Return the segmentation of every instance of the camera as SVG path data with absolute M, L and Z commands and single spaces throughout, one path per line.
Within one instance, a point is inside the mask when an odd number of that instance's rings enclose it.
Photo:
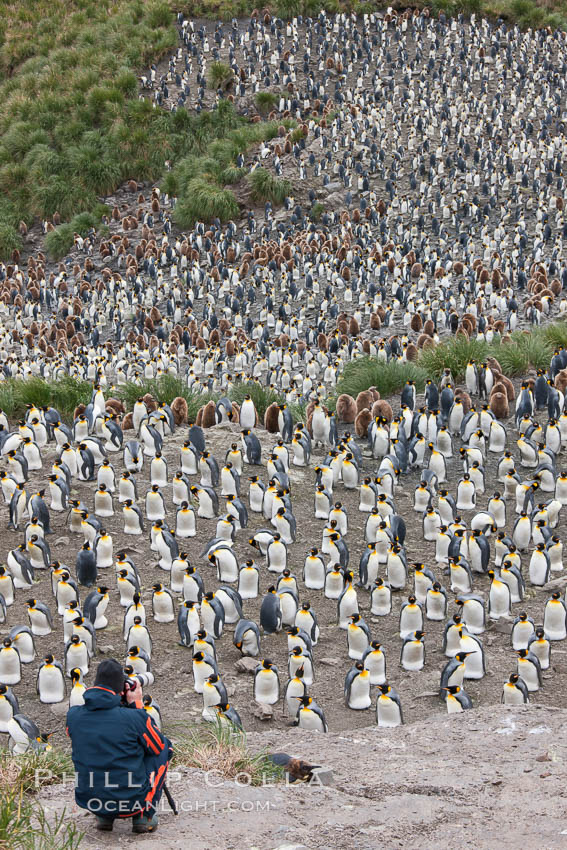
M 148 671 L 143 673 L 134 673 L 133 668 L 129 665 L 123 669 L 126 676 L 124 683 L 124 696 L 122 697 L 122 701 L 125 705 L 126 701 L 125 695 L 127 691 L 134 690 L 136 686 L 136 682 L 139 682 L 142 688 L 154 684 L 154 677 L 152 673 Z

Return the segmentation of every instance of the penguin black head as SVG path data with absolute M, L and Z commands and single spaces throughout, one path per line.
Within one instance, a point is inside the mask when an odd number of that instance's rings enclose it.
M 210 591 L 206 593 L 204 598 L 208 601 L 209 601 L 215 598 L 215 595 L 213 591 Z
M 29 608 L 34 608 L 36 604 L 36 599 L 32 598 L 27 600 L 26 599 L 26 603 Z
M 527 657 L 529 650 L 526 648 L 524 648 L 517 651 L 518 655 L 520 658 L 524 658 Z
M 269 659 L 264 659 L 262 662 L 262 666 L 265 670 L 269 670 L 273 667 L 273 662 Z
M 44 662 L 47 664 L 52 664 L 54 661 L 54 656 L 51 654 L 47 654 L 44 658 Z
M 71 636 L 70 641 L 72 644 L 77 645 L 81 640 L 80 636 L 75 634 Z

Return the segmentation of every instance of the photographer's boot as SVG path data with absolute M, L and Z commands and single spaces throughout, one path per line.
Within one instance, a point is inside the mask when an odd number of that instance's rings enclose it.
M 152 814 L 148 813 L 139 814 L 135 815 L 133 819 L 132 832 L 138 834 L 152 832 L 156 832 L 158 825 L 158 813 L 154 810 Z
M 97 815 L 96 818 L 95 828 L 99 831 L 113 831 L 114 818 L 107 818 Z

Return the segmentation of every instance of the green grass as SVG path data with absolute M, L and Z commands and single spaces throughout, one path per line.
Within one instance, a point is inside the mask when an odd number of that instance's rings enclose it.
M 67 376 L 56 381 L 46 381 L 38 377 L 26 379 L 10 379 L 0 383 L 0 408 L 5 411 L 8 416 L 18 418 L 24 414 L 28 403 L 39 406 L 46 405 L 53 405 L 63 417 L 70 418 L 76 406 L 80 403 L 89 403 L 92 393 L 92 384 L 87 381 L 83 381 Z
M 218 61 L 211 63 L 209 70 L 209 87 L 215 90 L 226 85 L 234 76 L 232 69 L 226 64 Z
M 20 0 L 0 3 L 2 27 L 0 42 L 0 252 L 4 257 L 21 244 L 18 222 L 32 223 L 34 217 L 49 218 L 57 211 L 67 223 L 76 213 L 97 210 L 97 196 L 109 193 L 125 179 L 152 180 L 161 176 L 165 160 L 188 150 L 190 142 L 175 116 L 153 108 L 149 101 L 139 101 L 137 72 L 173 50 L 177 42 L 174 18 L 167 4 L 158 0 L 146 4 L 135 0 Z M 68 228 L 50 237 L 54 255 L 60 256 L 69 243 L 70 232 Z
M 291 195 L 292 191 L 292 185 L 290 181 L 286 179 L 280 179 L 271 174 L 266 168 L 258 167 L 246 177 L 252 189 L 252 197 L 257 202 L 261 202 L 270 201 L 275 204 L 281 205 L 287 196 Z
M 30 752 L 17 756 L 11 754 L 4 750 L 0 751 L 0 850 L 76 850 L 81 843 L 84 834 L 74 822 L 67 820 L 66 810 L 48 819 L 44 809 L 33 799 L 33 793 L 39 791 L 43 786 L 60 782 L 65 775 L 70 776 L 74 770 L 70 755 L 55 748 L 41 752 Z
M 236 727 L 228 728 L 217 722 L 204 724 L 183 730 L 177 736 L 174 730 L 170 733 L 174 747 L 173 764 L 210 771 L 215 771 L 217 776 L 229 779 L 246 776 L 246 784 L 257 786 L 282 780 L 284 776 L 283 770 L 270 761 L 267 751 L 263 750 L 257 753 L 252 753 L 248 746 L 245 733 Z
M 177 224 L 184 228 L 192 226 L 196 220 L 209 222 L 218 217 L 223 222 L 238 217 L 239 206 L 233 191 L 226 187 L 243 179 L 244 171 L 236 166 L 237 156 L 264 141 L 277 137 L 280 121 L 270 121 L 247 124 L 238 115 L 229 101 L 222 100 L 214 112 L 201 114 L 202 125 L 196 135 L 192 152 L 181 158 L 163 180 L 161 189 L 179 198 L 173 215 Z M 265 191 L 275 199 L 286 195 L 291 188 L 287 181 L 278 180 L 264 169 L 256 169 L 268 176 L 254 178 L 254 173 L 245 177 L 255 179 L 257 183 L 252 182 L 253 190 L 263 179 Z M 295 125 L 294 121 L 288 119 L 282 124 L 289 128 Z M 258 194 L 263 200 L 265 195 Z
M 271 91 L 264 91 L 262 92 L 258 92 L 255 96 L 255 101 L 258 111 L 265 116 L 279 104 L 279 95 Z
M 384 362 L 372 357 L 361 357 L 346 364 L 336 388 L 336 398 L 344 392 L 355 398 L 359 392 L 364 391 L 373 385 L 380 393 L 381 397 L 386 398 L 400 390 L 408 380 L 414 380 L 418 391 L 422 391 L 428 374 L 424 369 L 412 363 Z

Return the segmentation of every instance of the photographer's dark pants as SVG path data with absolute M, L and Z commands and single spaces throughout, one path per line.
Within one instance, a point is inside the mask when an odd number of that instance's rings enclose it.
M 117 815 L 121 818 L 144 813 L 151 816 L 158 807 L 160 801 L 167 775 L 167 768 L 173 752 L 170 744 L 158 755 L 151 755 L 147 754 L 144 759 L 147 775 L 150 778 L 151 786 L 145 797 L 138 802 L 134 810 L 126 814 Z

